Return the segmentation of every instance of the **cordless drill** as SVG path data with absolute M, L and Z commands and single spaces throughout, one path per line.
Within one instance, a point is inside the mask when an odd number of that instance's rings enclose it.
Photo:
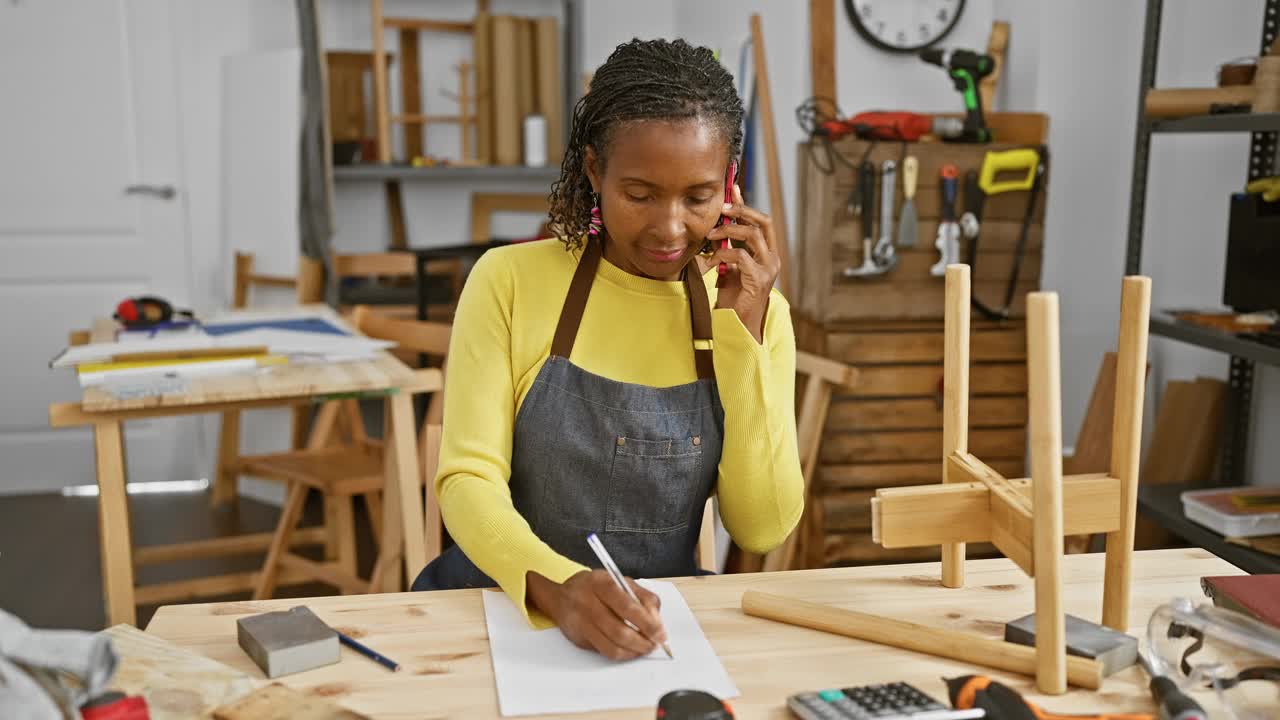
M 992 134 L 986 125 L 981 100 L 977 88 L 979 81 L 993 72 L 995 68 L 994 59 L 988 55 L 961 49 L 952 50 L 926 49 L 919 54 L 922 60 L 946 69 L 951 77 L 956 89 L 961 92 L 966 112 L 963 131 L 960 135 L 945 139 L 955 142 L 986 143 L 992 141 Z

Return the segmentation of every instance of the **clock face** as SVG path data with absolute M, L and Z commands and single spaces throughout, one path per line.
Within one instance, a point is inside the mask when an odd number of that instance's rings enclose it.
M 964 9 L 965 0 L 844 0 L 847 13 L 856 30 L 867 40 L 881 49 L 893 52 L 917 52 L 943 39 L 954 27 Z

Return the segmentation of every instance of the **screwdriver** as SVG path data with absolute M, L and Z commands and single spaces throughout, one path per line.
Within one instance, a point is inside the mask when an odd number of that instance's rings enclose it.
M 1139 661 L 1151 679 L 1149 687 L 1158 707 L 1158 717 L 1162 720 L 1208 720 L 1208 715 L 1201 706 L 1180 690 L 1175 682 L 1166 676 L 1158 674 L 1144 654 L 1139 652 Z

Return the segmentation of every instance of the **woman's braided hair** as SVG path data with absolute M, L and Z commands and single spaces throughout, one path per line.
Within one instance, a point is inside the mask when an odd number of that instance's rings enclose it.
M 559 178 L 553 185 L 550 200 L 550 227 L 570 249 L 580 247 L 588 229 L 594 199 L 585 163 L 588 146 L 594 148 L 603 164 L 613 133 L 623 124 L 646 120 L 674 121 L 696 119 L 711 123 L 728 143 L 730 158 L 737 158 L 743 141 L 743 106 L 732 77 L 709 48 L 692 46 L 683 40 L 635 40 L 619 45 L 592 77 L 590 89 L 574 107 L 571 131 Z

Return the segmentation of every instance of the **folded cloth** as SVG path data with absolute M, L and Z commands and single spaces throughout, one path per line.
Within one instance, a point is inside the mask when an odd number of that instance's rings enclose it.
M 98 695 L 104 690 L 116 671 L 118 658 L 107 636 L 86 631 L 33 629 L 15 616 L 0 609 L 0 708 L 5 708 L 5 717 L 59 720 L 80 718 L 79 708 L 85 701 Z

